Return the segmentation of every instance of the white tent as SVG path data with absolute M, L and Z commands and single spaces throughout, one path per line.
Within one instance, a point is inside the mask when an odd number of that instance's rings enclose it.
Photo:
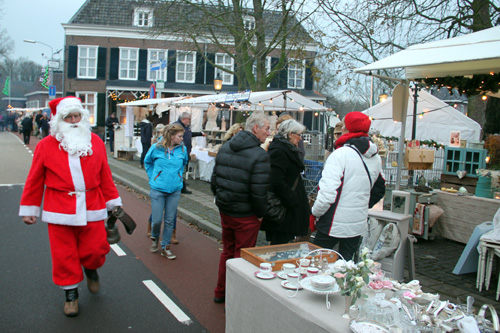
M 176 101 L 172 104 L 178 105 L 191 106 L 195 105 L 206 109 L 210 103 L 225 103 L 233 106 L 235 110 L 248 111 L 270 111 L 274 110 L 279 111 L 331 111 L 331 109 L 325 107 L 295 92 L 288 90 L 281 90 L 277 91 L 267 91 L 240 93 L 236 94 L 232 93 L 202 96 L 189 99 L 189 98 Z
M 480 141 L 480 136 L 481 128 L 478 123 L 429 93 L 425 91 L 420 91 L 417 104 L 416 140 L 433 140 L 439 143 L 449 145 L 451 131 L 460 131 L 460 140 L 466 140 L 469 142 L 476 142 Z M 394 122 L 392 118 L 392 97 L 362 112 L 372 118 L 371 130 L 379 131 L 382 136 L 389 137 L 399 137 L 401 132 L 401 122 Z M 405 134 L 405 139 L 411 139 L 413 122 L 413 97 L 410 93 L 410 99 L 408 105 Z
M 429 77 L 457 76 L 479 74 L 486 74 L 492 72 L 496 73 L 500 71 L 500 26 L 498 26 L 477 32 L 453 38 L 422 44 L 415 45 L 388 57 L 363 67 L 354 70 L 355 72 L 366 73 L 382 69 L 397 68 L 404 68 L 406 79 Z

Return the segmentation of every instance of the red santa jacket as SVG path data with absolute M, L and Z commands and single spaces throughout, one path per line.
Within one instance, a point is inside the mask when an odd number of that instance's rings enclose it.
M 52 136 L 46 137 L 37 144 L 34 154 L 32 165 L 22 194 L 19 213 L 20 216 L 39 216 L 45 185 L 45 196 L 42 214 L 42 221 L 57 224 L 81 226 L 86 225 L 88 221 L 99 221 L 107 218 L 107 211 L 116 206 L 122 206 L 121 199 L 113 181 L 107 158 L 105 146 L 101 139 L 93 133 L 91 140 L 93 154 L 89 156 L 79 157 L 75 155 L 70 155 L 59 146 L 59 142 Z

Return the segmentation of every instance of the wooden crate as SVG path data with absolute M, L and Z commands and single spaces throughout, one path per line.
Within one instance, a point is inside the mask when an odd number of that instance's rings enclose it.
M 279 271 L 284 263 L 292 263 L 298 266 L 297 260 L 304 257 L 300 252 L 300 248 L 301 244 L 307 244 L 308 248 L 308 252 L 322 248 L 309 242 L 298 242 L 296 243 L 292 243 L 284 244 L 241 249 L 241 257 L 245 259 L 258 267 L 260 266 L 260 263 L 267 262 L 273 266 L 273 271 Z M 289 251 L 296 251 L 298 255 L 294 255 L 286 259 L 278 260 L 276 253 L 279 252 L 286 252 Z M 334 263 L 337 259 L 337 255 L 332 252 L 331 253 L 323 254 L 323 257 L 326 257 L 329 263 Z M 319 254 L 314 256 L 320 258 L 321 255 Z
M 135 151 L 120 151 L 120 149 L 117 153 L 117 159 L 120 160 L 133 160 L 134 154 L 137 152 Z
M 466 176 L 461 179 L 457 177 L 459 176 L 453 175 L 441 174 L 441 179 L 440 188 L 444 187 L 448 188 L 452 187 L 457 190 L 461 187 L 465 187 L 470 194 L 474 194 L 476 189 L 477 180 L 479 179 L 472 177 L 470 177 Z

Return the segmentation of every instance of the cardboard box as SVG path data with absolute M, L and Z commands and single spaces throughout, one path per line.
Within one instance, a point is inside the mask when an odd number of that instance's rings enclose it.
M 298 266 L 298 260 L 304 257 L 301 251 L 301 244 L 307 244 L 307 253 L 322 248 L 309 242 L 298 242 L 296 243 L 292 243 L 277 245 L 266 246 L 241 249 L 241 257 L 246 260 L 259 267 L 260 263 L 267 262 L 273 266 L 273 271 L 279 271 L 284 263 L 292 263 Z M 329 263 L 334 263 L 337 259 L 337 255 L 333 252 L 315 255 L 314 257 L 326 257 Z M 279 259 L 278 257 L 281 254 L 288 259 Z M 310 258 L 310 256 L 306 258 Z
M 406 148 L 405 152 L 404 161 L 404 166 L 409 170 L 415 170 L 432 169 L 435 155 L 435 151 L 430 149 L 418 149 Z
M 215 152 L 208 152 L 208 155 L 212 157 L 216 157 L 217 155 L 217 153 Z

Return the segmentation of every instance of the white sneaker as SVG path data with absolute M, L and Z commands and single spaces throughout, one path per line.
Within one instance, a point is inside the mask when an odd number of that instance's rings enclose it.
M 151 238 L 152 242 L 152 244 L 150 248 L 150 251 L 153 253 L 158 251 L 159 247 L 159 241 L 157 239 Z
M 172 260 L 176 258 L 176 256 L 172 253 L 170 249 L 168 249 L 166 248 L 162 250 L 161 255 L 165 257 L 170 260 Z

